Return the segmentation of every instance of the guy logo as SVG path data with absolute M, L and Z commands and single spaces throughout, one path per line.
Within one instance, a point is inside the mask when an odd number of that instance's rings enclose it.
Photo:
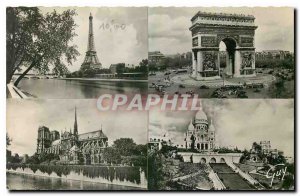
M 276 164 L 278 165 L 271 166 L 271 168 L 267 171 L 266 176 L 267 178 L 271 178 L 272 179 L 271 182 L 270 186 L 272 186 L 273 181 L 275 177 L 280 178 L 278 179 L 283 180 L 286 173 L 287 166 L 286 168 L 284 164 Z

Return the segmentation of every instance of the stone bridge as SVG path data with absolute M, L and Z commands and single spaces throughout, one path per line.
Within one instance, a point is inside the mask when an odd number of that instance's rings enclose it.
M 24 76 L 24 79 L 52 79 L 59 78 L 61 77 L 56 75 L 50 74 L 43 75 L 35 74 L 28 74 Z M 14 74 L 13 76 L 13 80 L 15 80 L 22 74 Z
M 203 163 L 239 163 L 242 153 L 201 153 L 183 152 L 178 152 L 178 154 L 182 156 L 184 161 L 184 162 Z

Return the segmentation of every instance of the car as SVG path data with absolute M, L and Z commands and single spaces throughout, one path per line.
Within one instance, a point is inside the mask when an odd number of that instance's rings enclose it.
M 200 88 L 201 89 L 209 89 L 209 87 L 205 85 L 201 85 Z
M 262 92 L 257 88 L 255 88 L 254 92 L 259 93 L 257 92 Z
M 185 86 L 181 84 L 178 86 L 181 88 L 185 88 Z
M 241 94 L 240 96 L 240 94 L 236 97 L 239 98 L 248 98 L 248 96 L 244 94 Z

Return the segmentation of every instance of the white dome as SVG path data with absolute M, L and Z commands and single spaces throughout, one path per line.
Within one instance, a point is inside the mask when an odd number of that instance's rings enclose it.
M 200 110 L 196 113 L 195 120 L 206 120 L 207 122 L 207 117 L 203 110 Z
M 190 131 L 194 130 L 194 127 L 192 123 L 192 121 L 191 119 L 189 126 L 188 127 L 189 132 Z
M 203 110 L 200 110 L 196 113 L 195 118 L 195 124 L 207 124 L 208 126 L 208 120 L 206 115 Z

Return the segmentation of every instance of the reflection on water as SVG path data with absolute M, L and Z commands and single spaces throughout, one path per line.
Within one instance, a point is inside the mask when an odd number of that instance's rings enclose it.
M 21 89 L 39 98 L 57 98 L 61 99 L 76 98 L 74 99 L 97 98 L 103 94 L 115 94 L 119 93 L 126 94 L 134 94 L 139 93 L 143 95 L 147 95 L 148 86 L 148 82 L 139 82 L 117 81 L 83 81 L 69 80 L 47 79 L 24 79 L 20 82 L 19 86 Z
M 6 174 L 7 178 L 7 188 L 10 190 L 141 190 L 140 188 L 134 187 L 116 185 L 90 182 L 75 180 L 69 180 L 58 178 L 53 178 L 37 176 L 22 174 L 16 174 L 8 173 Z

